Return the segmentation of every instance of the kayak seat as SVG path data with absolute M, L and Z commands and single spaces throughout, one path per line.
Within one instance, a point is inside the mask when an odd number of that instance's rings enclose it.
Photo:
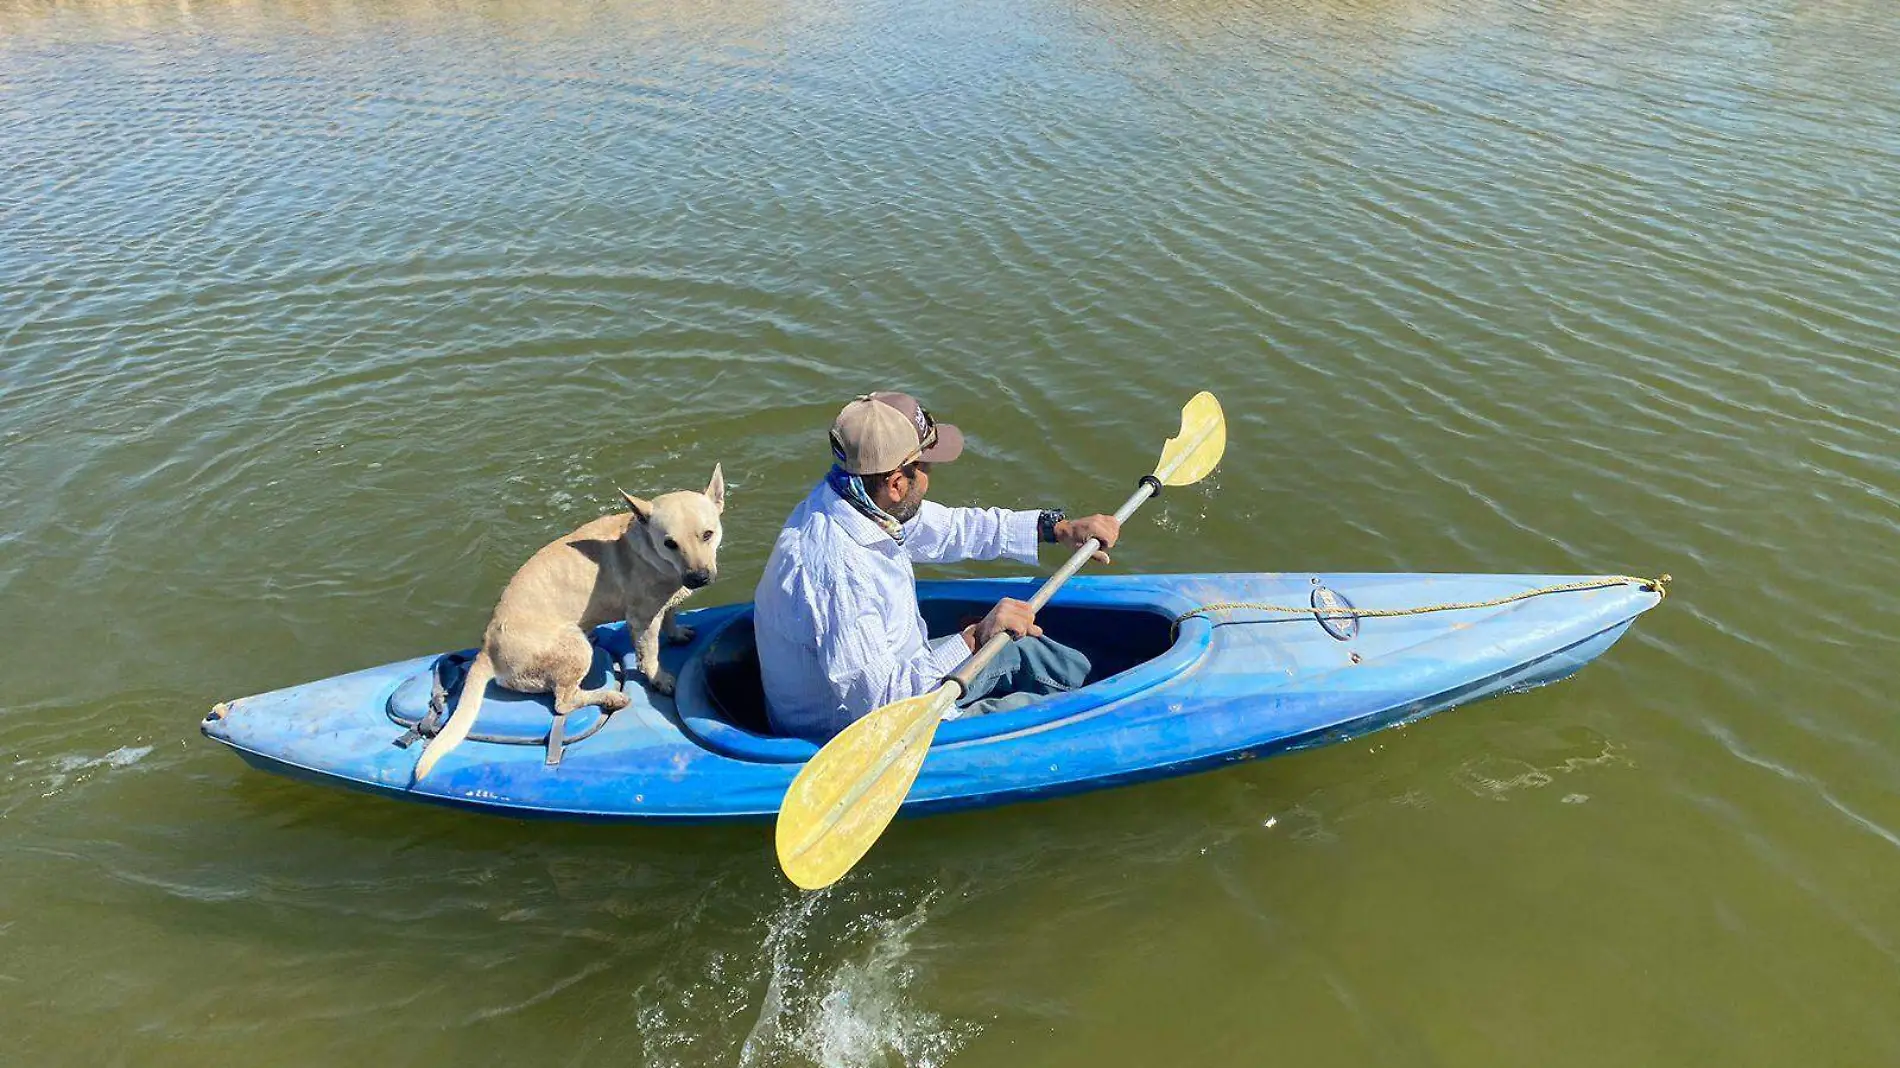
M 675 706 L 683 731 L 711 750 L 737 759 L 767 763 L 803 763 L 819 750 L 810 740 L 773 735 L 769 726 L 754 634 L 752 613 L 749 608 L 726 620 L 710 638 L 704 651 L 684 662 L 676 680 Z
M 767 716 L 761 671 L 754 636 L 751 612 L 746 612 L 742 618 L 723 628 L 702 657 L 706 677 L 707 695 L 717 718 L 730 725 L 758 735 L 773 735 Z

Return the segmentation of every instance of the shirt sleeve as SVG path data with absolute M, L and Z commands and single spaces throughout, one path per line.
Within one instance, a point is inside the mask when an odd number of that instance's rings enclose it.
M 881 611 L 862 586 L 848 578 L 833 588 L 827 604 L 827 639 L 818 642 L 818 653 L 826 676 L 843 710 L 854 720 L 886 704 L 923 693 L 935 687 L 947 673 L 939 665 L 940 654 L 921 642 L 915 650 L 894 650 Z
M 928 643 L 928 647 L 934 662 L 934 669 L 939 678 L 946 678 L 956 672 L 967 658 L 972 655 L 968 645 L 964 640 L 961 630 Z
M 951 563 L 966 560 L 990 560 L 1005 556 L 1026 563 L 1036 563 L 1038 550 L 1037 531 L 1038 512 L 1034 510 L 1011 510 L 999 508 L 952 508 L 925 501 L 916 517 L 904 527 L 904 548 L 913 561 L 925 563 Z

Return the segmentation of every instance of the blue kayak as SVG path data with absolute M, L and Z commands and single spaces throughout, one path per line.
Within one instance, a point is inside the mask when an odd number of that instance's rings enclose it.
M 1603 652 L 1663 596 L 1660 583 L 1616 577 L 1390 574 L 1206 574 L 1075 578 L 1037 616 L 1049 636 L 1083 650 L 1095 666 L 1087 686 L 1016 710 L 944 723 L 902 812 L 915 814 L 997 805 L 1161 778 L 1338 741 L 1474 700 L 1561 680 Z M 770 818 L 814 744 L 768 733 L 747 604 L 684 613 L 695 639 L 663 655 L 679 679 L 672 699 L 623 681 L 634 702 L 608 718 L 592 707 L 555 720 L 548 698 L 492 688 L 471 736 L 419 784 L 411 776 L 425 739 L 454 704 L 460 673 L 473 651 L 410 660 L 219 704 L 202 722 L 203 732 L 266 770 L 402 798 L 512 815 L 600 821 L 697 821 Z M 919 596 L 932 634 L 948 632 L 1005 596 L 1028 599 L 1039 579 L 921 582 Z M 594 686 L 624 671 L 629 642 L 623 623 L 598 630 Z

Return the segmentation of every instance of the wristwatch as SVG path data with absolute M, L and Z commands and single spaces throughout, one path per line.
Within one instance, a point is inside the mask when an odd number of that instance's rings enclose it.
M 1047 543 L 1054 543 L 1058 541 L 1056 530 L 1056 525 L 1066 519 L 1066 512 L 1061 509 L 1045 509 L 1040 512 L 1037 523 L 1037 530 L 1039 541 Z

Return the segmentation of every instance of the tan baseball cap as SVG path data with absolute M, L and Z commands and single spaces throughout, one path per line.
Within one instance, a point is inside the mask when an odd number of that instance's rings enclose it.
M 925 408 L 910 395 L 897 392 L 880 392 L 857 397 L 840 411 L 830 432 L 831 448 L 840 465 L 848 473 L 856 475 L 877 474 L 894 470 L 917 460 L 933 463 L 949 462 L 961 454 L 964 437 L 955 426 L 935 422 Z

